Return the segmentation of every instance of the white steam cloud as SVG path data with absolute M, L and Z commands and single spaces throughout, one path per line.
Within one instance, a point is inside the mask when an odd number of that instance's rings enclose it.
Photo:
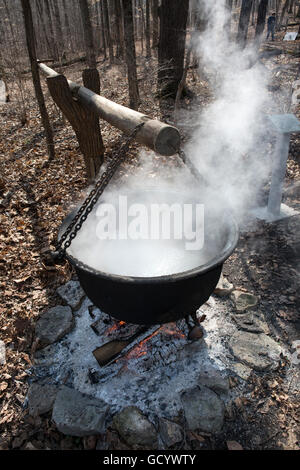
M 256 195 L 269 169 L 269 162 L 265 156 L 265 128 L 262 121 L 268 101 L 267 84 L 267 69 L 257 59 L 257 48 L 251 44 L 243 51 L 235 41 L 231 40 L 224 27 L 228 19 L 228 13 L 225 4 L 225 0 L 198 0 L 198 7 L 207 20 L 207 29 L 193 39 L 194 50 L 200 59 L 200 68 L 204 68 L 214 97 L 212 102 L 200 114 L 196 111 L 193 121 L 197 129 L 194 133 L 191 140 L 186 146 L 186 152 L 208 184 L 209 190 L 214 193 L 213 197 L 217 199 L 217 204 L 226 207 L 231 207 L 239 216 L 243 213 Z

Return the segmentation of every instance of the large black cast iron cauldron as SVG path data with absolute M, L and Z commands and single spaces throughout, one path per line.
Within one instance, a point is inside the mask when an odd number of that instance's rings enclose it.
M 82 287 L 92 302 L 104 312 L 118 319 L 130 323 L 148 325 L 165 323 L 183 318 L 197 310 L 200 306 L 206 302 L 215 289 L 221 274 L 223 263 L 231 254 L 236 246 L 238 238 L 238 231 L 237 224 L 229 213 L 221 217 L 224 231 L 222 246 L 218 254 L 207 263 L 196 268 L 180 273 L 155 277 L 138 277 L 110 274 L 93 269 L 67 253 L 67 258 L 75 268 Z M 74 210 L 64 221 L 61 227 L 59 237 L 64 231 L 76 213 Z

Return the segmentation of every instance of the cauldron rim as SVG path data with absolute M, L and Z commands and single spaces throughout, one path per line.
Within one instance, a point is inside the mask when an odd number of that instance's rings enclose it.
M 104 272 L 87 265 L 75 257 L 66 252 L 66 257 L 75 268 L 85 271 L 91 274 L 105 278 L 109 280 L 127 283 L 137 283 L 141 284 L 158 283 L 169 283 L 191 278 L 207 272 L 224 263 L 224 261 L 230 257 L 237 245 L 239 236 L 239 227 L 234 217 L 231 212 L 228 210 L 223 213 L 228 219 L 229 234 L 225 246 L 219 254 L 212 258 L 209 262 L 192 269 L 181 272 L 166 275 L 149 277 L 133 276 L 129 276 Z M 79 207 L 78 205 L 73 211 L 66 216 L 61 225 L 58 236 L 59 239 L 60 237 L 64 226 L 72 220 Z

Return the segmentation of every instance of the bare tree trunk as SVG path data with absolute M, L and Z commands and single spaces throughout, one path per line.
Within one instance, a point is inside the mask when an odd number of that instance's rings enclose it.
M 20 94 L 21 100 L 17 99 L 19 104 L 21 113 L 20 118 L 21 124 L 24 125 L 27 123 L 27 109 L 25 100 L 24 89 L 23 77 L 22 76 L 18 59 L 18 43 L 16 35 L 13 26 L 8 6 L 6 0 L 3 0 L 6 15 L 6 19 L 8 22 L 9 27 L 13 44 L 11 50 L 9 51 L 12 56 L 13 65 L 12 69 L 17 79 L 17 83 Z
M 59 60 L 59 55 L 58 48 L 56 43 L 53 25 L 52 20 L 50 7 L 49 0 L 44 0 L 46 9 L 46 15 L 48 19 L 48 22 L 50 33 L 51 38 L 53 46 L 53 53 L 55 60 Z
M 109 51 L 110 62 L 113 63 L 114 61 L 113 46 L 111 38 L 111 34 L 109 18 L 108 9 L 108 5 L 107 0 L 102 0 L 103 2 L 103 8 L 104 18 L 106 37 L 106 41 Z
M 69 20 L 68 15 L 68 11 L 67 7 L 66 0 L 62 0 L 63 11 L 64 15 L 64 24 L 66 33 L 65 35 L 67 39 L 66 42 L 66 44 L 70 46 L 71 49 L 73 49 L 73 40 L 71 32 Z
M 242 0 L 242 3 L 240 15 L 238 28 L 237 41 L 241 46 L 243 48 L 246 46 L 248 30 L 249 23 L 251 12 L 253 1 L 254 0 Z
M 97 69 L 96 60 L 96 56 L 94 48 L 93 37 L 93 32 L 89 13 L 89 9 L 87 0 L 79 0 L 80 10 L 84 28 L 84 36 L 86 52 L 87 62 L 90 69 Z M 100 92 L 95 91 L 98 93 Z
M 151 57 L 151 53 L 150 34 L 150 0 L 146 0 L 146 27 L 145 31 L 146 39 L 146 57 L 149 58 Z
M 289 6 L 289 0 L 286 0 L 282 9 L 281 15 L 280 18 L 278 25 L 279 30 L 280 29 L 283 23 L 284 17 Z
M 265 26 L 266 17 L 268 5 L 268 0 L 260 0 L 260 2 L 258 8 L 257 24 L 256 25 L 255 38 L 259 40 L 263 34 Z
M 59 61 L 61 61 L 63 57 L 62 57 L 64 53 L 64 49 L 63 34 L 62 29 L 60 16 L 58 4 L 57 0 L 52 0 L 53 10 L 55 22 L 56 36 L 56 40 L 59 45 L 58 47 L 59 57 Z
M 128 75 L 129 95 L 131 108 L 137 110 L 140 102 L 138 86 L 136 64 L 136 55 L 134 37 L 133 13 L 132 8 L 132 0 L 122 0 L 123 8 L 124 30 L 125 39 L 126 59 Z
M 106 35 L 105 21 L 104 17 L 103 4 L 102 0 L 99 0 L 100 4 L 101 14 L 101 25 L 102 35 L 104 54 L 104 58 L 106 61 L 107 57 L 107 53 L 106 48 L 107 50 Z
M 139 18 L 137 13 L 138 11 L 138 0 L 133 0 L 133 14 L 134 24 L 135 40 L 138 41 L 139 35 L 138 37 L 139 23 L 138 18 Z
M 158 93 L 163 98 L 165 97 L 176 98 L 178 87 L 183 75 L 183 71 L 185 50 L 186 26 L 189 7 L 189 0 L 162 0 L 160 11 L 160 35 L 158 53 Z
M 144 52 L 144 33 L 145 29 L 144 18 L 144 14 L 143 5 L 141 0 L 139 0 L 139 9 L 141 14 L 140 15 L 140 23 L 141 41 L 141 53 L 143 56 Z
M 96 1 L 93 6 L 96 21 L 96 25 L 94 35 L 94 42 L 95 50 L 97 54 L 97 56 L 99 55 L 102 49 L 102 41 L 100 23 L 101 20 L 100 7 L 99 1 Z
M 174 120 L 176 121 L 178 113 L 180 101 L 186 82 L 186 80 L 188 69 L 190 64 L 190 60 L 192 51 L 192 49 L 190 46 L 187 53 L 185 65 L 182 78 L 179 84 L 176 96 L 174 110 Z
M 158 41 L 159 25 L 158 6 L 158 0 L 152 0 L 152 48 L 155 49 L 158 47 Z
M 33 25 L 31 8 L 30 3 L 26 0 L 21 0 L 21 3 L 23 12 L 25 28 L 26 39 L 32 74 L 33 81 L 36 97 L 38 103 L 42 121 L 46 136 L 48 151 L 49 159 L 52 160 L 55 156 L 53 134 L 48 115 L 41 86 L 39 72 L 36 57 L 35 41 Z
M 123 30 L 122 13 L 122 9 L 121 5 L 120 0 L 115 0 L 115 11 L 116 15 L 117 39 L 117 57 L 123 57 L 124 53 L 124 34 Z
M 47 51 L 45 52 L 49 53 L 49 52 L 54 56 L 51 58 L 55 59 L 55 53 L 52 46 L 51 46 L 45 21 L 43 13 L 43 8 L 42 4 L 40 0 L 36 0 L 36 7 L 38 14 L 39 15 L 45 38 L 47 47 Z

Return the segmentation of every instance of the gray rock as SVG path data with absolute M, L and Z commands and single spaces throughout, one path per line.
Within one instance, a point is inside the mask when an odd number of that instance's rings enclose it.
M 242 332 L 237 332 L 230 338 L 229 346 L 233 354 L 237 359 L 256 370 L 261 371 L 268 369 L 275 369 L 278 365 L 279 358 L 282 351 L 281 347 L 271 338 L 262 333 L 259 334 L 246 332 L 240 331 Z
M 27 396 L 28 400 L 28 410 L 30 415 L 35 416 L 41 415 L 50 411 L 53 407 L 55 399 L 59 389 L 56 385 L 41 385 L 37 383 L 34 383 L 30 385 Z
M 263 315 L 259 312 L 247 312 L 237 315 L 233 315 L 233 318 L 237 324 L 240 329 L 250 332 L 257 333 L 262 333 L 269 334 L 269 329 L 268 325 L 264 319 Z
M 238 313 L 239 312 L 243 312 L 257 305 L 258 301 L 257 297 L 252 294 L 245 292 L 236 290 L 231 293 L 231 298 L 235 307 Z
M 67 435 L 74 436 L 82 436 L 100 434 L 105 431 L 105 422 L 108 410 L 108 406 L 104 401 L 88 396 L 84 395 L 77 391 L 67 387 L 63 387 L 57 394 L 53 409 L 52 418 L 59 431 Z
M 252 369 L 244 364 L 237 362 L 236 363 L 232 363 L 230 367 L 232 371 L 244 380 L 247 380 L 249 377 L 252 371 Z
M 169 447 L 173 445 L 182 441 L 184 436 L 182 428 L 178 424 L 168 420 L 164 418 L 160 418 L 159 421 L 159 429 L 161 437 L 166 446 Z
M 57 341 L 63 337 L 67 333 L 71 330 L 74 325 L 74 321 L 71 308 L 68 306 L 58 306 L 51 308 L 43 314 L 36 324 L 36 336 L 39 340 L 42 345 L 48 345 L 53 343 Z
M 125 408 L 114 416 L 112 423 L 113 428 L 117 430 L 122 439 L 130 446 L 139 446 L 153 448 L 157 447 L 157 433 L 155 428 L 136 406 L 130 406 Z
M 5 365 L 6 363 L 6 349 L 5 344 L 1 339 L 0 342 L 0 365 Z
M 182 394 L 181 398 L 188 428 L 193 431 L 198 430 L 211 433 L 219 432 L 223 426 L 225 407 L 223 402 L 215 392 L 204 386 L 201 386 L 188 390 Z
M 222 393 L 228 393 L 229 389 L 229 381 L 228 377 L 223 377 L 221 373 L 219 371 L 215 370 L 211 370 L 202 372 L 199 376 L 199 384 L 207 387 L 219 394 Z
M 217 285 L 214 291 L 214 294 L 220 297 L 224 297 L 229 295 L 233 290 L 234 288 L 233 284 L 231 284 L 221 273 L 221 276 Z
M 85 295 L 85 294 L 79 282 L 77 281 L 70 280 L 69 282 L 64 285 L 60 286 L 57 290 L 58 295 L 70 306 L 74 309 L 78 308 L 80 305 L 82 300 Z

